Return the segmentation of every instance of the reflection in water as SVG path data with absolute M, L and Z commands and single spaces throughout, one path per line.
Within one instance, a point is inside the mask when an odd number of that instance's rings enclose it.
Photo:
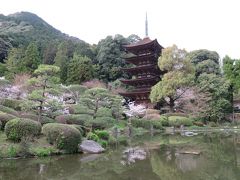
M 132 139 L 131 143 L 135 146 L 137 144 L 148 152 L 146 159 L 138 160 L 134 163 L 123 165 L 121 164 L 123 153 L 125 147 L 120 147 L 116 150 L 110 150 L 104 154 L 90 155 L 72 155 L 58 156 L 47 158 L 34 159 L 1 160 L 0 165 L 0 180 L 39 180 L 45 180 L 49 179 L 56 180 L 76 180 L 81 179 L 88 180 L 126 180 L 158 180 L 233 180 L 239 180 L 240 174 L 240 135 L 236 134 L 231 135 L 217 134 L 207 134 L 192 137 L 170 136 L 162 135 L 151 137 L 146 137 L 139 139 Z M 200 155 L 188 154 L 184 154 L 181 152 L 195 150 L 201 151 Z M 154 144 L 155 149 L 149 149 L 151 144 Z M 146 141 L 149 146 L 144 146 Z

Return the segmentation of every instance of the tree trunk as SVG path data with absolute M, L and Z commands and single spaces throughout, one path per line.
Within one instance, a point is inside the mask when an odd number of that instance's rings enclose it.
M 169 102 L 170 112 L 174 112 L 174 102 L 175 102 L 173 98 L 171 97 L 169 97 Z
M 94 111 L 94 115 L 93 117 L 95 120 L 96 116 L 99 106 L 99 99 L 97 97 L 96 102 Z

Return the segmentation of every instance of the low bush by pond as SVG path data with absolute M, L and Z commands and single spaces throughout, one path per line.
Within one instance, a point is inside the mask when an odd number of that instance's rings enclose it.
M 190 119 L 190 118 L 179 116 L 169 116 L 168 118 L 169 126 L 180 127 L 181 125 L 188 126 L 192 126 L 193 124 L 193 120 Z
M 81 141 L 81 135 L 79 131 L 74 127 L 69 125 L 56 123 L 47 123 L 49 124 L 45 124 L 42 129 L 42 133 L 47 137 L 47 141 L 51 144 L 54 144 L 58 149 L 66 151 L 68 153 L 73 153 L 78 151 L 78 145 Z
M 153 120 L 137 119 L 132 119 L 131 122 L 134 127 L 141 127 L 146 129 L 150 129 L 152 127 L 155 129 L 163 129 L 162 125 L 161 120 Z
M 13 142 L 18 142 L 24 137 L 32 136 L 36 136 L 40 134 L 41 130 L 41 125 L 40 123 L 30 119 L 19 118 L 15 118 L 7 122 L 5 126 L 5 133 L 8 139 L 15 141 Z

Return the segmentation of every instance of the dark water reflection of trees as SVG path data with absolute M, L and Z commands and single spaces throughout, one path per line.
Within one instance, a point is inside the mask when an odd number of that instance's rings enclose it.
M 240 178 L 240 134 L 227 134 L 213 133 L 193 137 L 169 136 L 163 135 L 151 137 L 138 138 L 131 141 L 132 146 L 139 144 L 140 147 L 144 147 L 148 155 L 146 159 L 129 165 L 121 165 L 123 147 L 120 147 L 116 150 L 109 150 L 107 153 L 98 155 L 69 155 L 44 158 L 21 159 L 15 160 L 1 160 L 0 165 L 0 180 L 9 180 L 14 179 L 31 180 L 35 179 L 70 180 L 80 179 L 103 180 L 112 179 L 117 180 L 121 180 L 125 179 L 130 180 L 134 179 L 145 180 L 152 180 L 156 179 L 165 180 L 236 180 Z M 183 154 L 184 151 L 201 151 L 200 155 L 187 154 Z M 149 149 L 149 144 L 157 144 L 154 149 Z

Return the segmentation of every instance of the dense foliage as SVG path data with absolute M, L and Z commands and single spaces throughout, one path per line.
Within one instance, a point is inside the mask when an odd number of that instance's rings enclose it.
M 193 80 L 193 67 L 188 58 L 186 58 L 187 52 L 184 50 L 178 49 L 176 45 L 172 45 L 174 46 L 167 48 L 163 50 L 162 54 L 159 59 L 158 63 L 159 67 L 162 71 L 166 71 L 168 72 L 164 74 L 162 78 L 156 85 L 152 87 L 152 89 L 150 97 L 152 102 L 157 102 L 163 99 L 169 104 L 171 112 L 172 111 L 173 111 L 175 101 L 181 97 L 181 96 L 186 90 L 189 87 Z

